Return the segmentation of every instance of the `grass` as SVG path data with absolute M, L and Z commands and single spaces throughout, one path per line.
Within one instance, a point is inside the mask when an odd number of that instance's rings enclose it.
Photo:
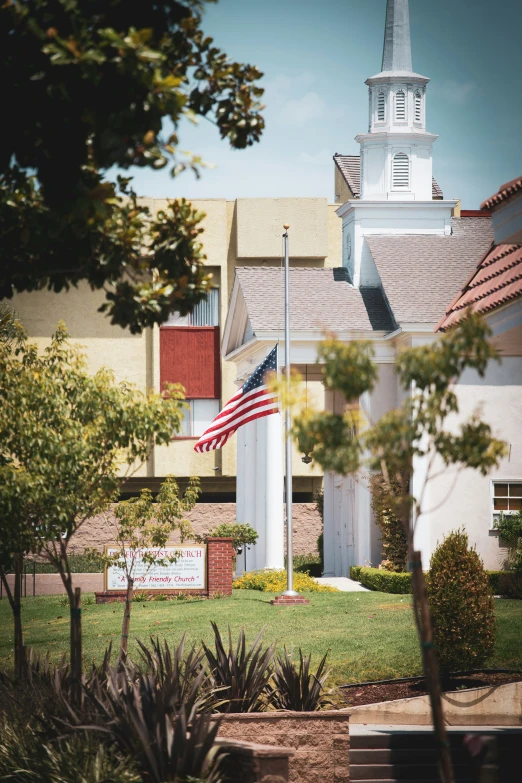
M 304 654 L 312 653 L 316 661 L 329 649 L 329 665 L 333 667 L 333 681 L 339 683 L 420 674 L 421 664 L 411 610 L 411 597 L 377 593 L 309 594 L 310 606 L 274 607 L 269 604 L 272 594 L 238 589 L 232 597 L 206 601 L 177 601 L 137 603 L 133 606 L 129 641 L 131 655 L 135 648 L 135 638 L 145 640 L 152 634 L 176 644 L 185 630 L 190 640 L 212 642 L 210 621 L 214 619 L 223 631 L 230 624 L 235 638 L 243 625 L 249 642 L 263 627 L 265 643 L 277 640 L 279 645 L 302 647 Z M 68 650 L 69 617 L 60 595 L 23 599 L 22 613 L 26 645 L 35 647 L 43 653 L 49 650 L 55 659 Z M 109 641 L 117 650 L 121 628 L 123 604 L 88 605 L 83 609 L 83 630 L 84 662 L 100 661 Z M 495 667 L 522 668 L 522 601 L 500 599 L 495 603 L 498 622 L 498 631 L 495 655 L 487 664 Z M 12 618 L 6 598 L 0 602 L 0 668 L 10 668 L 12 664 Z

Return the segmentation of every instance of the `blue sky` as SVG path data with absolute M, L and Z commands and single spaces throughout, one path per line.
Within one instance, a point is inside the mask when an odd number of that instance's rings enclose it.
M 180 130 L 180 147 L 195 152 L 214 165 L 198 182 L 190 172 L 173 180 L 167 172 L 131 171 L 138 194 L 158 197 L 225 198 L 272 196 L 323 196 L 333 201 L 333 153 L 358 154 L 355 134 L 367 131 L 368 115 L 366 78 L 380 71 L 386 0 L 221 0 L 207 9 L 203 28 L 229 56 L 239 61 L 255 63 L 264 73 L 266 129 L 260 143 L 245 151 L 232 151 L 209 122 L 202 120 L 196 128 L 185 124 Z M 434 174 L 447 198 L 461 198 L 463 208 L 474 209 L 503 183 L 522 173 L 522 101 L 520 51 L 522 0 L 410 0 L 413 69 L 430 78 L 427 95 L 427 130 L 440 136 L 434 146 Z

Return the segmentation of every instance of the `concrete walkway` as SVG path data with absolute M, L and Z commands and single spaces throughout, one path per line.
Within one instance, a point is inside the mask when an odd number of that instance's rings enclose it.
M 316 582 L 334 587 L 343 592 L 366 592 L 369 590 L 352 579 L 345 577 L 320 577 L 315 580 Z

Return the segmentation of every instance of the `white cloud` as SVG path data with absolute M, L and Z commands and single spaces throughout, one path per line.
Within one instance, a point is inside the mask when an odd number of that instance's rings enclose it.
M 300 98 L 291 100 L 286 103 L 283 109 L 281 117 L 285 124 L 297 127 L 302 127 L 311 121 L 323 118 L 325 115 L 325 102 L 317 92 L 309 92 Z
M 452 80 L 446 80 L 440 85 L 433 85 L 431 89 L 434 93 L 438 95 L 444 100 L 455 105 L 461 105 L 466 102 L 470 94 L 476 89 L 477 85 L 475 82 L 459 82 Z

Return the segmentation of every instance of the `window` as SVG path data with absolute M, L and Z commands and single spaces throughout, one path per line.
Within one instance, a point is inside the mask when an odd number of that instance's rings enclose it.
M 177 437 L 200 437 L 209 426 L 219 412 L 219 399 L 194 399 L 186 401 L 189 407 L 184 409 L 184 417 Z
M 493 482 L 492 489 L 492 515 L 493 521 L 497 520 L 501 514 L 511 514 L 522 510 L 522 481 L 507 481 L 503 482 Z
M 167 326 L 219 326 L 219 289 L 215 288 L 208 292 L 207 299 L 198 303 L 190 314 L 183 316 L 176 312 L 172 312 L 165 324 Z
M 395 120 L 400 121 L 406 121 L 406 105 L 405 94 L 403 90 L 399 90 L 396 94 L 395 99 Z
M 377 121 L 385 121 L 385 95 L 381 90 L 378 94 L 377 103 Z
M 414 121 L 420 123 L 422 120 L 422 99 L 421 94 L 419 90 L 417 90 L 414 95 Z
M 409 159 L 408 155 L 402 152 L 397 152 L 392 159 L 392 189 L 407 190 L 409 189 L 409 180 L 410 176 L 409 171 Z

